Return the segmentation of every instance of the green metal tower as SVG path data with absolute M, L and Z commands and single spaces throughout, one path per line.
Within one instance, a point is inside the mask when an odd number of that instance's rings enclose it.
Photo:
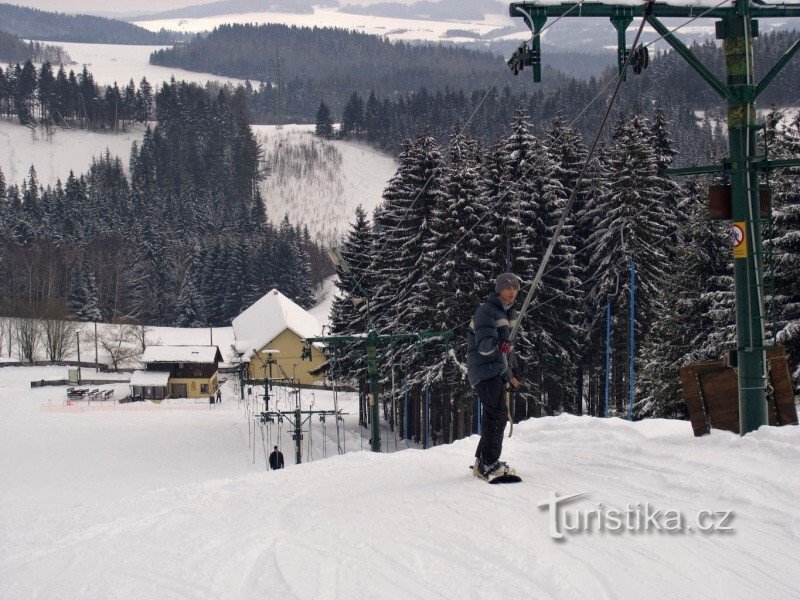
M 548 17 L 609 17 L 618 34 L 618 62 L 621 69 L 630 50 L 626 46 L 625 31 L 634 18 L 644 18 L 656 31 L 728 104 L 729 156 L 718 165 L 667 170 L 669 174 L 682 175 L 723 172 L 729 176 L 731 188 L 731 210 L 736 302 L 737 357 L 739 392 L 740 430 L 741 436 L 768 423 L 766 395 L 767 374 L 764 341 L 764 276 L 758 177 L 772 169 L 800 166 L 800 159 L 772 161 L 758 154 L 756 143 L 756 99 L 800 48 L 800 41 L 795 42 L 759 83 L 755 84 L 753 60 L 753 38 L 758 35 L 758 18 L 779 17 L 800 17 L 800 4 L 765 4 L 757 0 L 733 0 L 713 6 L 675 6 L 656 2 L 638 5 L 577 2 L 544 5 L 530 2 L 518 2 L 510 4 L 510 16 L 524 19 L 534 34 L 540 32 Z M 723 40 L 726 70 L 726 82 L 721 81 L 660 21 L 660 17 L 715 18 L 717 38 Z M 525 44 L 512 57 L 509 64 L 515 73 L 527 66 L 532 67 L 534 82 L 541 80 L 541 50 L 537 34 L 529 47 Z

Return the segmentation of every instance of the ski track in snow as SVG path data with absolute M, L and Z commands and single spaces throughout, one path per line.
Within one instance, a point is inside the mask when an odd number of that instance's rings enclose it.
M 5 508 L 0 523 L 0 597 L 5 598 L 470 598 L 662 598 L 777 599 L 800 598 L 795 568 L 800 549 L 800 531 L 795 514 L 800 496 L 800 428 L 766 428 L 742 438 L 722 431 L 696 440 L 688 423 L 657 420 L 638 423 L 563 415 L 521 422 L 505 445 L 504 457 L 525 477 L 522 485 L 486 486 L 468 472 L 476 437 L 426 451 L 412 449 L 390 454 L 355 452 L 269 473 L 252 461 L 243 413 L 232 400 L 204 413 L 127 413 L 63 415 L 38 412 L 41 401 L 63 397 L 63 388 L 26 390 L 25 368 L 5 368 L 0 370 L 0 464 L 7 487 L 0 495 Z M 550 494 L 590 493 L 574 507 L 589 509 L 647 502 L 657 510 L 679 509 L 690 521 L 699 510 L 734 510 L 733 533 L 573 533 L 562 543 L 548 538 L 547 512 L 535 507 Z M 349 430 L 348 449 L 358 448 L 357 432 Z M 318 407 L 330 401 L 324 392 L 316 392 Z M 285 435 L 283 449 L 289 463 L 294 462 Z

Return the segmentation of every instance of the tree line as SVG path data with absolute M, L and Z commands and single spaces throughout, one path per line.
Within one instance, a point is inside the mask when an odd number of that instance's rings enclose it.
M 47 126 L 55 125 L 96 129 L 124 129 L 132 122 L 145 123 L 151 119 L 153 107 L 153 88 L 146 78 L 142 78 L 138 86 L 132 80 L 122 89 L 117 84 L 101 86 L 96 83 L 92 74 L 86 66 L 77 74 L 72 70 L 66 71 L 62 64 L 56 72 L 51 62 L 45 62 L 37 69 L 30 59 L 21 64 L 10 65 L 4 70 L 0 66 L 0 116 L 17 118 L 21 125 L 41 124 Z
M 727 224 L 709 220 L 706 199 L 707 182 L 694 179 L 681 184 L 662 174 L 676 156 L 664 113 L 657 112 L 650 118 L 637 112 L 617 121 L 611 137 L 590 163 L 588 174 L 577 193 L 576 205 L 551 258 L 542 285 L 529 310 L 515 345 L 523 365 L 523 388 L 514 401 L 514 419 L 562 413 L 603 415 L 607 392 L 609 414 L 624 416 L 628 408 L 629 288 L 631 260 L 636 266 L 635 330 L 637 342 L 635 415 L 686 418 L 677 369 L 688 362 L 718 357 L 735 344 L 732 260 Z M 331 310 L 333 333 L 356 334 L 374 327 L 381 333 L 451 331 L 452 341 L 435 337 L 423 343 L 395 343 L 379 349 L 385 391 L 395 384 L 395 411 L 386 417 L 402 425 L 401 383 L 407 376 L 411 390 L 410 435 L 421 436 L 423 390 L 430 390 L 432 430 L 445 442 L 472 433 L 474 393 L 464 379 L 466 335 L 472 314 L 492 289 L 493 278 L 507 269 L 517 273 L 527 285 L 532 280 L 588 152 L 579 132 L 556 117 L 542 135 L 535 135 L 525 108 L 518 108 L 505 135 L 486 148 L 457 126 L 444 150 L 428 130 L 404 144 L 400 164 L 371 219 L 360 209 L 341 250 L 351 270 L 338 272 L 340 293 Z M 796 173 L 786 172 L 774 183 L 775 230 L 770 242 L 775 253 L 772 330 L 779 342 L 788 345 L 796 378 L 800 379 L 800 244 L 800 187 Z M 339 378 L 357 380 L 365 378 L 365 348 L 358 344 L 335 349 L 328 368 Z M 773 119 L 771 130 L 777 154 L 800 155 L 800 119 L 790 122 Z M 610 304 L 612 319 L 610 390 L 605 389 L 605 312 Z
M 466 132 L 487 144 L 499 136 L 519 105 L 525 105 L 537 134 L 543 134 L 551 120 L 558 116 L 570 119 L 583 136 L 592 135 L 605 105 L 603 100 L 591 102 L 618 74 L 615 69 L 584 81 L 575 79 L 549 87 L 537 86 L 515 91 L 512 87 L 484 89 L 447 88 L 434 86 L 388 95 L 353 88 L 339 113 L 329 101 L 330 94 L 324 95 L 318 105 L 315 117 L 318 128 L 326 132 L 338 114 L 341 125 L 335 135 L 347 139 L 360 139 L 390 153 L 399 153 L 403 140 L 413 136 L 424 125 L 440 144 L 446 144 L 453 122 L 472 116 Z M 674 52 L 657 52 L 648 69 L 640 76 L 629 75 L 616 102 L 616 112 L 622 114 L 659 108 L 664 112 L 675 131 L 682 131 L 676 142 L 679 164 L 690 164 L 703 158 L 710 147 L 724 148 L 725 140 L 715 136 L 724 120 L 723 103 L 689 66 Z M 758 77 L 763 76 L 767 68 L 776 62 L 797 37 L 797 32 L 774 31 L 758 38 L 754 60 Z M 800 64 L 796 61 L 789 64 L 762 96 L 762 102 L 790 105 L 800 97 Z M 722 52 L 712 41 L 692 45 L 693 52 L 720 78 L 724 80 Z M 702 118 L 698 118 L 697 111 L 703 111 Z
M 172 82 L 163 84 L 154 97 L 155 126 L 146 128 L 142 141 L 132 146 L 128 176 L 120 158 L 106 154 L 95 159 L 86 174 L 70 173 L 66 179 L 46 188 L 39 184 L 34 168 L 20 185 L 7 184 L 0 173 L 0 293 L 3 314 L 36 318 L 52 311 L 82 320 L 125 321 L 153 325 L 222 326 L 274 286 L 303 306 L 312 305 L 314 288 L 331 272 L 323 251 L 304 230 L 275 214 L 276 223 L 267 219 L 259 188 L 261 151 L 236 98 L 225 89 L 214 95 L 196 85 Z
M 150 63 L 247 79 L 253 82 L 254 91 L 251 106 L 251 119 L 256 123 L 312 122 L 319 100 L 324 99 L 338 115 L 354 87 L 363 93 L 373 88 L 380 98 L 424 88 L 432 89 L 487 88 L 506 65 L 500 55 L 445 45 L 392 42 L 382 37 L 342 29 L 293 27 L 277 24 L 231 24 L 219 26 L 206 36 L 197 36 L 190 43 L 156 51 L 151 55 Z M 529 81 L 515 80 L 509 75 L 503 81 L 514 89 L 521 90 L 529 85 Z M 567 78 L 553 71 L 546 86 L 554 85 Z
M 0 31 L 0 60 L 12 62 L 24 62 L 27 60 L 32 60 L 36 62 L 44 62 L 48 61 L 55 64 L 68 64 L 71 60 L 68 53 L 61 46 L 55 46 L 31 40 L 27 43 L 17 36 Z

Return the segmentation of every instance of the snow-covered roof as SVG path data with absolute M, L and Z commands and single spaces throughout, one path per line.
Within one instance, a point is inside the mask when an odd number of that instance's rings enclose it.
M 222 356 L 217 346 L 165 345 L 160 346 L 147 346 L 143 354 L 141 361 L 143 363 L 210 363 L 222 361 Z
M 138 370 L 133 372 L 130 382 L 130 386 L 142 386 L 147 387 L 156 386 L 167 386 L 170 373 L 167 371 L 150 371 Z
M 236 351 L 248 358 L 253 350 L 260 350 L 285 330 L 289 329 L 301 338 L 315 337 L 321 335 L 322 328 L 318 320 L 312 315 L 276 289 L 272 289 L 233 320 L 232 324 L 236 340 L 235 347 Z

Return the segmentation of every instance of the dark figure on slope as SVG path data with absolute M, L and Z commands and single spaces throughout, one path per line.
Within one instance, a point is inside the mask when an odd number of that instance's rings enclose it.
M 504 273 L 496 278 L 495 290 L 477 310 L 469 326 L 467 348 L 468 378 L 471 385 L 476 389 L 482 405 L 481 436 L 476 453 L 476 460 L 473 471 L 476 476 L 490 481 L 498 477 L 514 475 L 514 471 L 504 462 L 500 461 L 504 431 L 507 420 L 508 410 L 505 399 L 505 389 L 507 385 L 519 388 L 517 364 L 513 346 L 509 339 L 511 330 L 517 315 L 512 308 L 520 288 L 520 281 L 513 273 Z
M 274 450 L 269 456 L 269 464 L 271 469 L 275 470 L 284 468 L 284 458 L 282 452 L 279 451 L 277 446 L 274 446 Z

